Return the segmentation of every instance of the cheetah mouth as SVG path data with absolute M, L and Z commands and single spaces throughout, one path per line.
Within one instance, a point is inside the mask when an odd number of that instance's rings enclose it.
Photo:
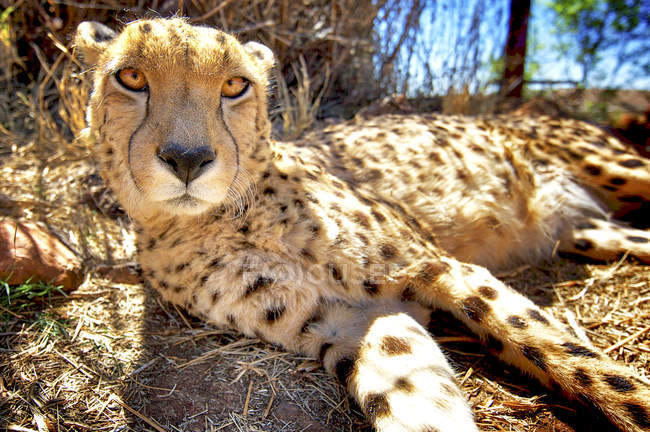
M 170 199 L 165 202 L 168 206 L 178 211 L 187 212 L 193 213 L 202 211 L 206 207 L 207 203 L 206 202 L 187 193 L 186 193 L 181 196 Z

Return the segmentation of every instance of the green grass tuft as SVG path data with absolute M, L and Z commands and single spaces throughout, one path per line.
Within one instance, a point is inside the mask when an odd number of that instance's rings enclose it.
M 0 289 L 1 293 L 0 298 L 0 315 L 4 321 L 9 313 L 19 314 L 33 306 L 39 301 L 50 300 L 53 294 L 58 293 L 66 296 L 61 286 L 56 286 L 42 282 L 33 282 L 28 281 L 22 284 L 16 285 L 11 285 L 5 280 L 0 280 Z

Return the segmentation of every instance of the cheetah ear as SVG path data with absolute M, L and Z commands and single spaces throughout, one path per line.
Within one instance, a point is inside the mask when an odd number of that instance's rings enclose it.
M 112 39 L 116 37 L 117 33 L 108 27 L 98 22 L 92 21 L 87 21 L 79 24 L 76 33 L 74 43 L 76 47 L 82 54 L 85 63 L 89 65 L 95 65 L 102 51 L 104 51 Z
M 255 42 L 251 41 L 244 44 L 243 46 L 247 53 L 252 56 L 255 61 L 261 66 L 263 72 L 266 73 L 272 68 L 275 63 L 275 57 L 273 53 L 269 48 L 262 44 Z

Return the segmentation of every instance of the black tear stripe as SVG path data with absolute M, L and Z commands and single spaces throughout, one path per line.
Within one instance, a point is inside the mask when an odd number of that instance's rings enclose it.
M 223 111 L 223 105 L 220 101 L 219 108 L 219 118 L 224 127 L 231 139 L 235 147 L 236 165 L 236 173 L 231 183 L 228 188 L 230 190 L 240 172 L 240 165 L 239 146 L 227 124 L 225 121 L 225 117 Z
M 147 91 L 147 97 L 145 107 L 145 113 L 144 117 L 141 122 L 129 138 L 127 155 L 128 169 L 131 178 L 138 192 L 142 192 L 142 190 L 138 184 L 133 173 L 132 168 L 131 162 L 132 144 L 134 136 L 139 132 L 148 118 L 149 114 L 149 109 L 150 93 L 151 92 Z

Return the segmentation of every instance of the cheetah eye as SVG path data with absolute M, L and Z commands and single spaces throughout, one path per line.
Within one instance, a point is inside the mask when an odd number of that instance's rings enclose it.
M 144 91 L 147 87 L 148 82 L 146 78 L 143 73 L 135 69 L 131 68 L 120 69 L 116 74 L 116 77 L 118 82 L 127 89 L 133 91 Z
M 248 87 L 250 83 L 248 80 L 242 77 L 234 77 L 224 82 L 221 89 L 221 96 L 228 98 L 236 98 L 242 95 Z

